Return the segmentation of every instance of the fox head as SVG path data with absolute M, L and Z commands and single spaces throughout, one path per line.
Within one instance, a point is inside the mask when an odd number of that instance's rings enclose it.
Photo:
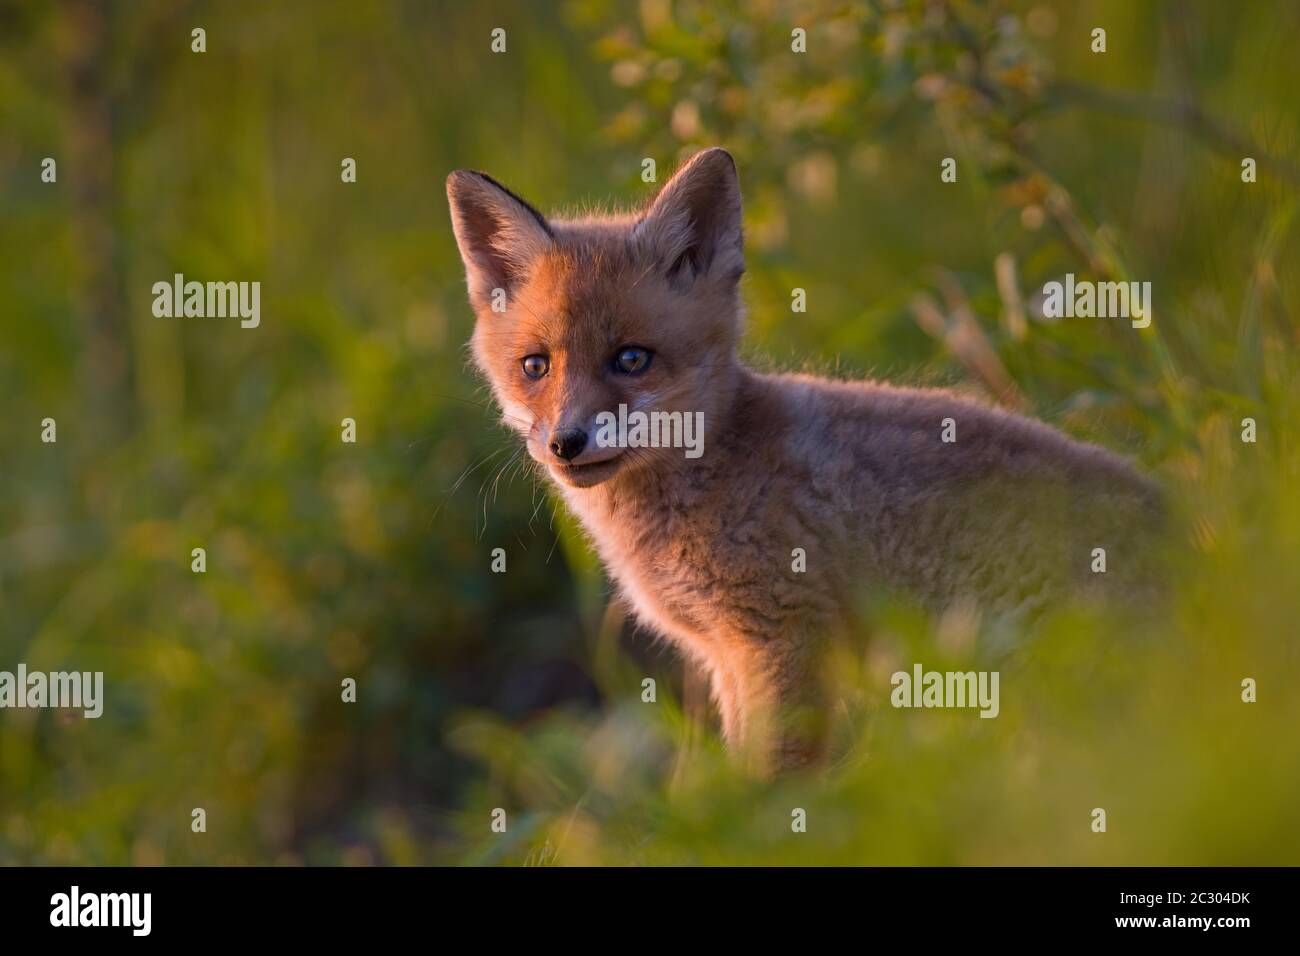
M 728 151 L 716 148 L 699 153 L 686 163 L 639 213 L 569 219 L 549 218 L 485 174 L 461 169 L 448 176 L 447 187 L 453 227 L 467 275 L 470 302 L 477 316 L 471 345 L 475 362 L 491 385 L 507 424 L 524 436 L 529 454 L 566 487 L 583 488 L 666 464 L 670 455 L 681 468 L 681 449 L 616 447 L 596 440 L 598 415 L 620 411 L 701 413 L 706 433 L 727 399 L 742 319 L 738 284 L 744 269 L 740 193 L 735 164 Z

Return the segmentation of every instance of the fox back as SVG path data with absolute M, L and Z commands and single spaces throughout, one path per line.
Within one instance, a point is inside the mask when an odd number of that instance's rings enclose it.
M 852 626 L 855 608 L 867 588 L 898 590 L 937 611 L 962 603 L 1011 620 L 1026 620 L 1063 599 L 1109 592 L 1142 595 L 1154 579 L 1146 541 L 1161 519 L 1155 488 L 1117 455 L 1070 438 L 1039 422 L 960 398 L 949 392 L 753 372 L 736 354 L 744 316 L 738 286 L 744 268 L 740 191 L 734 161 L 724 149 L 697 153 L 639 214 L 551 220 L 486 175 L 460 170 L 447 179 L 452 218 L 477 319 L 471 348 L 505 415 L 586 529 L 624 598 L 643 623 L 673 642 L 708 674 L 726 739 L 764 769 L 810 762 L 821 752 L 827 715 L 817 671 L 824 642 Z M 697 458 L 665 443 L 599 440 L 614 411 L 695 418 L 701 425 Z M 1112 572 L 1096 573 L 1099 548 Z

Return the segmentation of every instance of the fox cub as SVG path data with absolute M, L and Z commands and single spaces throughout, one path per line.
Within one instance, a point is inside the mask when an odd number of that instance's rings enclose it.
M 456 170 L 446 181 L 452 220 L 476 317 L 471 349 L 504 414 L 585 528 L 625 599 L 642 622 L 665 636 L 707 672 L 726 742 L 766 770 L 806 764 L 820 756 L 827 708 L 820 698 L 819 647 L 851 626 L 854 607 L 869 586 L 901 592 L 937 611 L 961 603 L 1001 619 L 1023 620 L 1066 596 L 1115 590 L 1140 595 L 1148 574 L 1144 532 L 1160 521 L 1155 488 L 1120 458 L 1029 419 L 967 401 L 948 392 L 751 371 L 737 359 L 743 312 L 738 286 L 743 271 L 741 194 L 731 154 L 717 147 L 694 155 L 639 213 L 550 219 L 485 174 Z M 695 457 L 661 443 L 597 440 L 600 423 L 619 409 L 684 415 L 703 424 Z M 1099 548 L 1111 567 L 1098 573 Z

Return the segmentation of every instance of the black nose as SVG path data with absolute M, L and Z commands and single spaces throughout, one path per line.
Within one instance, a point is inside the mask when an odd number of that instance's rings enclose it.
M 569 428 L 553 433 L 549 443 L 549 448 L 554 455 L 567 461 L 576 457 L 582 452 L 586 445 L 588 437 L 586 432 L 577 428 Z

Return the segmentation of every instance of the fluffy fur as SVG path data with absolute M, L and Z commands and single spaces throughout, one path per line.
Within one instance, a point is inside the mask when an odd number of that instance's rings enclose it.
M 1160 519 L 1155 489 L 1119 457 L 1029 419 L 972 403 L 947 392 L 751 372 L 736 357 L 742 312 L 737 283 L 743 270 L 740 192 L 734 162 L 726 150 L 710 149 L 689 160 L 641 214 L 554 221 L 480 172 L 455 171 L 446 185 L 477 319 L 472 352 L 505 414 L 591 536 L 608 570 L 642 622 L 667 637 L 708 672 L 727 741 L 766 767 L 798 765 L 817 757 L 826 716 L 817 673 L 822 642 L 851 626 L 854 605 L 868 586 L 894 588 L 937 610 L 968 602 L 993 615 L 1022 619 L 1068 596 L 1111 588 L 1137 593 L 1150 578 L 1142 536 Z M 594 416 L 622 404 L 634 409 L 705 413 L 705 454 L 695 461 L 673 448 L 610 449 L 589 444 L 569 461 L 549 445 L 564 430 L 594 431 Z M 611 368 L 611 357 L 629 345 L 654 352 L 648 371 L 630 376 Z M 550 369 L 535 381 L 522 372 L 521 361 L 532 354 L 546 356 Z M 1107 549 L 1108 574 L 1091 573 L 1092 548 Z M 956 423 L 955 443 L 940 440 L 947 417 Z M 792 569 L 795 548 L 806 552 L 806 572 Z M 494 289 L 505 308 L 492 311 Z

